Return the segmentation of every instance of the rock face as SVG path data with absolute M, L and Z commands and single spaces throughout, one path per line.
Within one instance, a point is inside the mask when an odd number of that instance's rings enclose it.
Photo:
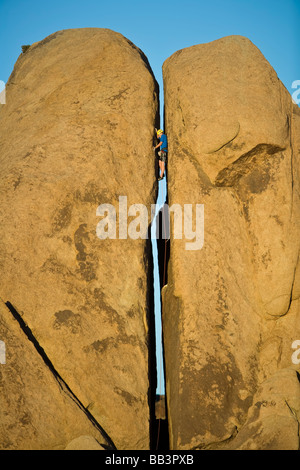
M 31 46 L 18 60 L 6 88 L 6 105 L 0 109 L 0 156 L 1 162 L 0 205 L 0 295 L 5 303 L 9 302 L 31 331 L 34 337 L 72 393 L 100 426 L 118 449 L 149 449 L 149 417 L 148 322 L 150 259 L 149 241 L 144 239 L 117 239 L 101 239 L 96 234 L 96 228 L 101 219 L 95 212 L 100 204 L 112 204 L 119 220 L 119 196 L 127 196 L 128 209 L 132 204 L 142 203 L 149 207 L 155 200 L 154 162 L 151 158 L 153 129 L 156 124 L 158 88 L 147 60 L 141 51 L 120 34 L 100 29 L 62 30 Z M 66 448 L 71 441 L 85 435 L 104 445 L 106 440 L 89 430 L 89 422 L 77 432 L 69 432 L 78 410 L 72 420 L 51 421 L 56 416 L 58 398 L 50 399 L 55 392 L 49 391 L 47 410 L 42 402 L 46 397 L 35 385 L 31 391 L 35 404 L 25 425 L 21 415 L 11 424 L 15 430 L 24 424 L 26 432 L 18 443 L 20 448 L 53 448 L 53 429 L 44 434 L 44 427 L 58 426 L 56 446 Z M 0 410 L 0 423 L 6 417 L 17 398 L 28 408 L 28 383 L 24 394 L 14 388 L 21 382 L 21 370 L 10 390 L 7 365 L 2 365 L 1 370 L 6 399 Z M 3 425 L 0 429 L 0 448 L 16 448 L 4 436 L 7 431 Z M 59 401 L 60 415 L 70 416 L 64 409 L 71 406 Z M 38 367 L 33 370 L 39 376 L 47 373 Z M 3 321 L 10 327 L 6 308 Z M 6 341 L 5 330 L 1 330 L 1 340 Z
M 97 440 L 90 436 L 80 436 L 79 438 L 75 439 L 70 443 L 68 445 L 65 450 L 85 450 L 83 451 L 90 450 L 104 450 L 104 449 L 97 441 Z
M 299 394 L 299 366 L 292 364 L 292 342 L 300 338 L 299 193 L 300 113 L 272 68 L 256 47 L 246 38 L 234 36 L 179 51 L 166 61 L 163 67 L 165 90 L 166 130 L 169 141 L 169 204 L 204 204 L 204 245 L 201 250 L 187 251 L 184 237 L 180 240 L 171 239 L 168 284 L 163 290 L 163 318 L 168 410 L 171 449 L 230 448 L 299 448 L 300 399 Z
M 111 448 L 113 443 L 108 440 L 97 423 L 93 422 L 87 412 L 70 392 L 64 383 L 45 362 L 44 358 L 38 353 L 34 345 L 23 332 L 19 324 L 12 316 L 11 312 L 4 303 L 0 300 L 0 332 L 1 338 L 5 338 L 6 350 L 6 363 L 1 365 L 0 398 L 0 420 L 1 449 L 18 450 L 22 449 L 31 450 L 63 450 L 66 443 L 76 440 L 84 432 L 90 435 L 91 442 L 96 441 L 101 443 L 107 448 Z

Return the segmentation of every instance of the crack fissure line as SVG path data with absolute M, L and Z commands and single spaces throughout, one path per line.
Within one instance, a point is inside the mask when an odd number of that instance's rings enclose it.
M 105 440 L 107 444 L 101 443 L 102 447 L 106 448 L 108 450 L 116 450 L 116 447 L 112 440 L 90 412 L 72 391 L 68 385 L 57 371 L 45 351 L 39 343 L 33 334 L 29 326 L 25 322 L 22 317 L 10 302 L 6 302 L 5 304 L 13 316 L 28 339 L 34 346 L 36 350 L 54 377 L 58 384 L 61 390 L 68 395 L 79 408 L 85 414 L 88 419 L 93 425 L 101 434 Z

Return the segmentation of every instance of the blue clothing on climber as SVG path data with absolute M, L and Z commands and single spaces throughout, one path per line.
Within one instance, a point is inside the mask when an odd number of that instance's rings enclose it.
M 160 143 L 153 149 L 155 150 L 160 147 L 160 151 L 158 152 L 159 158 L 159 166 L 161 171 L 158 180 L 159 181 L 163 179 L 164 175 L 165 168 L 165 164 L 167 160 L 167 156 L 168 148 L 167 137 L 160 128 L 157 132 L 157 137 L 160 141 Z
M 165 150 L 167 153 L 167 136 L 165 134 L 161 134 L 159 138 L 162 144 L 161 147 L 160 151 L 161 150 Z

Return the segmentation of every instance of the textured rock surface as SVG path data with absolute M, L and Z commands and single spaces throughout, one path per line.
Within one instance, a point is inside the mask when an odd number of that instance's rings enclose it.
M 185 251 L 185 240 L 171 240 L 168 284 L 163 291 L 163 312 L 168 411 L 171 445 L 173 449 L 216 448 L 224 441 L 235 447 L 235 438 L 245 424 L 259 385 L 264 387 L 264 401 L 269 399 L 267 387 L 262 384 L 283 368 L 298 367 L 291 362 L 292 342 L 300 338 L 299 283 L 299 137 L 300 131 L 299 108 L 292 104 L 291 97 L 259 50 L 246 38 L 236 36 L 178 51 L 163 66 L 165 89 L 166 128 L 169 140 L 169 204 L 204 204 L 205 215 L 204 246 L 201 251 Z M 282 400 L 281 407 L 286 406 L 284 416 L 275 413 L 278 429 L 285 426 L 287 414 L 290 418 L 288 426 L 291 432 L 284 442 L 274 439 L 274 447 L 294 448 L 298 437 L 297 426 L 292 424 L 289 407 Z M 253 432 L 247 441 L 248 447 L 259 448 L 259 436 Z
M 104 448 L 98 443 L 96 439 L 91 436 L 80 436 L 79 438 L 75 439 L 71 442 L 68 445 L 65 450 L 94 450 L 104 450 Z
M 10 302 L 22 317 L 64 381 L 120 449 L 144 449 L 149 446 L 148 367 L 148 272 L 149 244 L 144 240 L 100 240 L 96 235 L 96 227 L 101 219 L 95 215 L 99 204 L 110 203 L 118 210 L 119 195 L 128 197 L 128 207 L 133 203 L 154 204 L 154 163 L 151 159 L 153 128 L 157 112 L 157 86 L 145 56 L 126 38 L 110 30 L 88 29 L 60 31 L 33 45 L 18 60 L 6 88 L 6 105 L 0 109 L 0 158 L 1 162 L 0 203 L 0 294 L 4 302 Z M 35 412 L 39 407 L 38 395 Z
M 20 327 L 19 323 L 12 317 L 11 313 L 4 303 L 0 300 L 0 337 L 5 338 L 6 352 L 6 364 L 0 366 L 0 434 L 1 438 L 0 445 L 1 450 L 63 450 L 67 443 L 77 438 L 84 432 L 108 447 L 112 445 L 90 420 L 82 407 L 76 402 L 63 382 L 51 371 L 35 348 L 34 344 L 29 340 Z
M 299 376 L 297 376 L 297 372 L 289 369 L 282 369 L 265 381 L 259 388 L 254 398 L 252 407 L 250 408 L 247 421 L 245 425 L 232 441 L 227 443 L 224 447 L 228 450 L 299 450 L 300 396 Z
M 0 94 L 0 109 L 1 107 L 1 106 L 5 104 L 5 90 L 3 90 Z

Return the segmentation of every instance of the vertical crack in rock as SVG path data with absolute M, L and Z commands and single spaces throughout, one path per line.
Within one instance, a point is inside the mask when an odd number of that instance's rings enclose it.
M 105 444 L 101 443 L 102 446 L 107 448 L 107 450 L 115 450 L 116 447 L 112 440 L 90 412 L 82 403 L 78 398 L 72 391 L 68 385 L 57 371 L 45 351 L 39 343 L 32 332 L 29 326 L 25 322 L 21 316 L 15 308 L 10 302 L 6 302 L 6 305 L 13 316 L 18 323 L 21 329 L 28 339 L 34 346 L 36 350 L 41 357 L 45 364 L 53 375 L 62 391 L 67 394 L 86 416 L 88 419 L 102 435 L 108 444 L 106 447 Z
M 293 300 L 294 287 L 296 278 L 296 274 L 299 261 L 299 255 L 298 253 L 298 258 L 296 263 L 295 266 L 294 273 L 291 285 L 290 294 L 289 304 L 287 309 L 286 314 L 288 313 L 291 307 Z
M 148 324 L 148 364 L 149 378 L 148 401 L 150 421 L 149 420 L 150 432 L 150 449 L 154 449 L 156 440 L 155 419 L 155 405 L 156 375 L 156 356 L 155 325 L 154 302 L 154 271 L 153 265 L 154 263 L 151 239 L 151 226 L 148 231 L 148 238 L 146 248 L 146 255 L 149 267 L 148 272 L 147 292 L 148 314 L 147 322 Z
M 300 424 L 297 415 L 296 411 L 291 407 L 287 400 L 285 400 L 285 402 L 293 418 L 297 423 L 298 427 L 298 439 L 299 441 L 298 450 L 300 450 Z
M 168 201 L 167 190 L 165 202 L 157 214 L 156 219 L 156 230 L 158 225 L 158 230 L 156 242 L 157 246 L 158 281 L 160 292 L 160 303 L 162 307 L 161 291 L 167 283 L 167 270 L 170 253 L 169 243 L 168 206 L 167 207 Z M 169 450 L 168 413 L 167 415 L 166 398 L 166 391 L 164 395 L 157 395 L 155 404 L 156 412 L 155 433 L 156 435 L 155 450 Z M 161 337 L 162 345 L 161 343 L 162 353 L 161 364 L 157 364 L 157 384 L 160 380 L 160 374 L 164 375 L 164 380 L 166 383 L 165 371 L 164 340 L 162 314 L 160 318 L 155 320 L 161 322 Z M 158 199 L 156 204 L 159 204 Z

